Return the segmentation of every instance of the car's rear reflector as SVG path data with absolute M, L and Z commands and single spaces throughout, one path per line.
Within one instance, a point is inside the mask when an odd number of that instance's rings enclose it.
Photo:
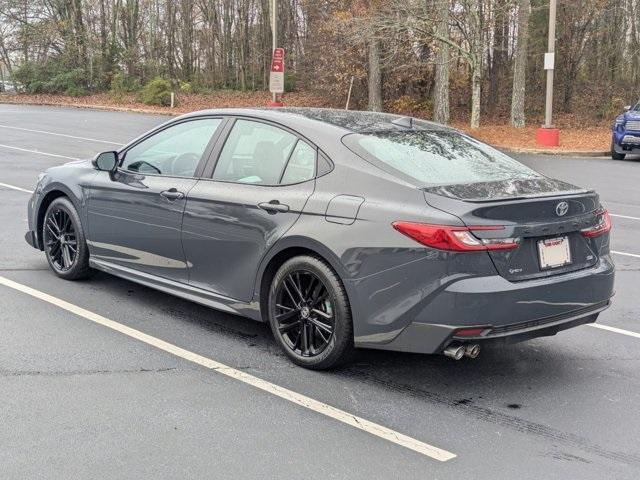
M 581 234 L 586 237 L 590 238 L 597 237 L 604 234 L 609 232 L 612 226 L 610 216 L 608 210 L 602 209 L 597 212 L 598 218 L 597 224 L 592 227 L 585 229 L 581 230 Z
M 455 337 L 473 337 L 480 336 L 488 327 L 483 327 L 479 328 L 465 328 L 456 330 L 454 334 Z
M 504 230 L 504 226 L 473 226 L 469 227 L 425 224 L 399 221 L 392 224 L 397 231 L 426 246 L 442 250 L 462 252 L 496 250 L 509 250 L 517 248 L 520 242 L 519 238 L 500 238 L 480 239 L 473 235 L 472 231 Z

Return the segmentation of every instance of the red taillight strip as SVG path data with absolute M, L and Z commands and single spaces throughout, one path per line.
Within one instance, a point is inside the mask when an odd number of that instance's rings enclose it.
M 610 216 L 608 210 L 604 209 L 597 212 L 598 218 L 598 222 L 595 226 L 585 229 L 581 230 L 581 234 L 585 237 L 590 238 L 594 238 L 609 232 L 612 227 Z
M 504 230 L 505 226 L 475 226 L 469 227 L 425 224 L 399 221 L 392 224 L 396 230 L 423 245 L 441 250 L 462 252 L 496 250 L 510 250 L 519 247 L 519 239 L 513 238 L 479 239 L 473 235 L 471 231 Z

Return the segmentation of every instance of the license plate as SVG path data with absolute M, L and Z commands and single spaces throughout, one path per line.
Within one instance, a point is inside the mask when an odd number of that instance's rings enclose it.
M 538 248 L 540 264 L 541 269 L 546 269 L 562 267 L 571 263 L 571 254 L 569 241 L 568 237 L 564 236 L 562 237 L 552 238 L 538 241 Z

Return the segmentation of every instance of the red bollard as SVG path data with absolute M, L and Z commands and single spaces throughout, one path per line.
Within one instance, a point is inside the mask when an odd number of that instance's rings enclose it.
M 558 147 L 560 143 L 560 130 L 555 128 L 546 128 L 542 127 L 537 130 L 536 137 L 536 143 L 541 146 L 550 147 Z

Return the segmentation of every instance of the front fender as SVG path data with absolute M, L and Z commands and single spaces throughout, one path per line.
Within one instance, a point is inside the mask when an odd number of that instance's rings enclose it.
M 73 204 L 80 217 L 86 234 L 87 230 L 87 216 L 85 186 L 89 184 L 90 180 L 98 172 L 93 169 L 86 169 L 56 167 L 50 169 L 39 184 L 30 203 L 29 220 L 29 225 L 36 235 L 37 242 L 42 246 L 42 223 L 46 209 L 53 200 L 60 196 L 66 196 Z

